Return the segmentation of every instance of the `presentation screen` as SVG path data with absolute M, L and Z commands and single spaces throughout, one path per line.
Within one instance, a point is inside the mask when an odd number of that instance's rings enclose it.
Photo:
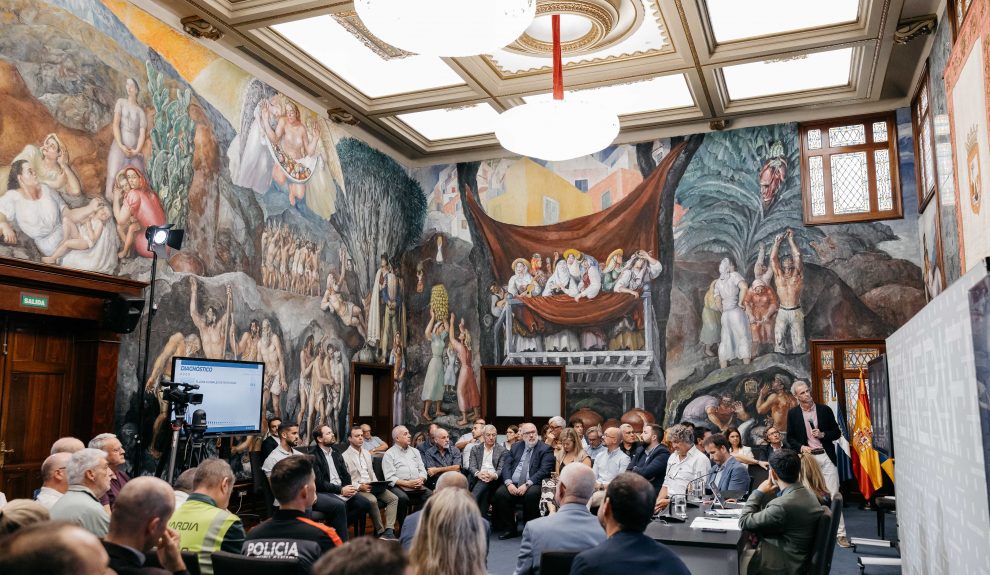
M 199 409 L 205 410 L 207 421 L 207 435 L 239 435 L 260 433 L 261 429 L 264 370 L 264 364 L 259 362 L 247 362 L 228 360 L 216 360 L 176 357 L 173 361 L 173 382 L 199 385 L 197 392 L 203 394 L 203 402 L 199 405 L 191 405 L 187 408 L 186 421 L 191 422 L 193 412 Z

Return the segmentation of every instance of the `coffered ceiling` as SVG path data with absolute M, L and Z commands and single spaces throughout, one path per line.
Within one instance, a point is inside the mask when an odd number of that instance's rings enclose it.
M 538 0 L 537 19 L 517 41 L 493 54 L 467 58 L 434 58 L 406 53 L 382 42 L 365 28 L 348 0 L 161 0 L 155 3 L 177 19 L 197 16 L 224 34 L 217 42 L 228 51 L 261 65 L 327 109 L 353 117 L 365 131 L 415 163 L 505 154 L 492 135 L 497 113 L 527 101 L 550 98 L 551 74 L 549 13 L 562 13 L 564 82 L 569 93 L 617 111 L 622 127 L 618 142 L 706 130 L 723 120 L 731 127 L 844 115 L 904 106 L 927 53 L 929 36 L 902 45 L 893 42 L 898 21 L 938 12 L 939 0 Z

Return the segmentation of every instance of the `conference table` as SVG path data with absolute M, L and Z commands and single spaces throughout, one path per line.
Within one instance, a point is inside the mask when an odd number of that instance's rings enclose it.
M 699 507 L 687 507 L 687 520 L 683 523 L 672 523 L 664 524 L 662 519 L 653 520 L 647 527 L 645 534 L 669 547 L 686 565 L 693 575 L 738 575 L 740 554 L 746 541 L 742 530 L 727 530 L 723 533 L 705 531 L 689 527 L 695 518 L 704 516 Z

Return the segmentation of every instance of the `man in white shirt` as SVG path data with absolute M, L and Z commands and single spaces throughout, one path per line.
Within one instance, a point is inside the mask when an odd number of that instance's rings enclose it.
M 595 476 L 595 492 L 587 503 L 590 510 L 599 507 L 605 496 L 605 492 L 611 480 L 627 469 L 631 458 L 620 449 L 621 443 L 621 433 L 619 428 L 611 427 L 604 431 L 604 443 L 606 451 L 600 454 L 594 459 L 593 469 Z
M 424 485 L 428 475 L 419 451 L 411 446 L 411 436 L 406 426 L 400 425 L 394 428 L 392 432 L 393 444 L 386 452 L 382 460 L 384 480 L 389 482 L 391 491 L 397 496 L 399 501 L 398 512 L 398 520 L 401 526 L 411 503 L 423 504 L 433 492 Z
M 662 486 L 657 496 L 655 504 L 655 511 L 659 512 L 667 507 L 670 501 L 670 496 L 676 494 L 686 494 L 690 483 L 705 476 L 709 472 L 711 463 L 707 456 L 702 454 L 695 449 L 694 434 L 690 427 L 678 424 L 671 427 L 668 432 L 674 451 L 668 459 L 666 475 Z
M 372 435 L 372 430 L 369 424 L 362 424 L 360 427 L 362 431 L 364 439 L 364 443 L 363 448 L 373 454 L 382 454 L 389 448 L 388 444 L 376 436 Z
M 462 458 L 462 467 L 467 468 L 470 464 L 470 451 L 474 445 L 482 443 L 483 430 L 486 424 L 484 419 L 479 418 L 475 421 L 471 430 L 459 437 L 454 446 L 461 452 Z
M 279 444 L 268 456 L 265 460 L 262 466 L 262 470 L 268 478 L 272 469 L 276 463 L 292 455 L 306 455 L 302 451 L 295 449 L 299 441 L 299 430 L 298 426 L 290 423 L 284 423 L 279 430 Z
M 69 486 L 66 469 L 72 454 L 65 452 L 61 452 L 49 456 L 44 462 L 41 469 L 43 480 L 43 484 L 36 498 L 39 503 L 49 510 L 67 491 Z
M 393 530 L 397 517 L 399 498 L 389 490 L 383 490 L 379 493 L 373 493 L 370 483 L 381 480 L 375 473 L 371 454 L 363 448 L 364 438 L 361 426 L 355 426 L 350 430 L 349 441 L 349 448 L 344 451 L 342 457 L 353 484 L 358 490 L 357 496 L 364 498 L 371 504 L 371 515 L 375 530 L 375 535 L 383 539 L 396 539 Z M 383 524 L 378 508 L 378 501 L 385 502 L 385 520 Z

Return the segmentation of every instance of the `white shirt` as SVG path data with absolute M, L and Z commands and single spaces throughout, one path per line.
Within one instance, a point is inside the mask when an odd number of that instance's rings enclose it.
M 606 451 L 600 454 L 595 458 L 593 466 L 597 483 L 607 484 L 619 474 L 625 471 L 629 464 L 630 458 L 620 448 L 616 447 L 612 452 Z
M 269 477 L 272 469 L 278 462 L 292 455 L 304 455 L 301 451 L 294 449 L 290 452 L 285 450 L 279 445 L 271 452 L 265 460 L 262 466 L 262 470 L 268 478 Z
M 377 480 L 372 467 L 371 456 L 369 452 L 363 449 L 359 450 L 351 446 L 342 455 L 346 467 L 352 479 L 352 485 L 357 486 Z
M 668 495 L 675 494 L 685 494 L 689 483 L 708 473 L 711 466 L 710 460 L 692 447 L 682 460 L 679 453 L 675 451 L 668 460 L 665 478 L 663 486 L 667 488 Z
M 333 460 L 331 451 L 328 449 L 320 448 L 327 462 L 329 470 L 329 478 L 331 483 L 338 486 L 341 485 L 341 479 L 337 471 Z
M 39 492 L 36 501 L 47 509 L 49 509 L 62 497 L 62 493 L 52 488 L 43 486 Z
M 419 478 L 426 479 L 427 473 L 418 449 L 411 447 L 403 449 L 398 445 L 394 445 L 386 451 L 382 462 L 384 478 L 390 485 L 394 486 L 397 480 L 414 480 Z
M 483 446 L 483 454 L 481 467 L 480 471 L 486 471 L 495 472 L 495 468 L 493 464 L 493 456 L 494 446 L 490 449 Z

